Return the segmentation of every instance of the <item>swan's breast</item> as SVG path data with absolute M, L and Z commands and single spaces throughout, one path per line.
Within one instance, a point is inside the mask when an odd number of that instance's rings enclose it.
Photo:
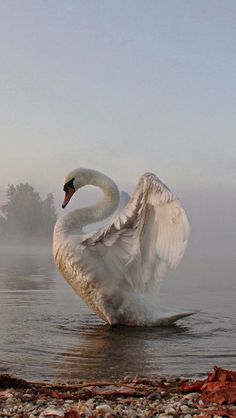
M 77 245 L 72 251 L 71 244 L 68 243 L 56 251 L 55 261 L 58 268 L 67 282 L 81 298 L 99 317 L 106 321 L 107 320 L 104 315 L 101 308 L 103 304 L 103 295 L 99 286 L 99 282 L 96 278 L 95 269 L 91 262 L 90 265 L 84 255 L 84 249 L 81 245 Z

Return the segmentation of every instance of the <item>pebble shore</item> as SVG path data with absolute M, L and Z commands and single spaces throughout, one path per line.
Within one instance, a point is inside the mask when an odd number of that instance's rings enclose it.
M 195 392 L 185 393 L 180 389 L 181 383 L 186 382 L 186 378 L 182 377 L 174 378 L 157 377 L 152 379 L 137 377 L 133 378 L 127 377 L 118 382 L 69 382 L 65 384 L 51 384 L 43 382 L 28 382 L 24 380 L 14 378 L 3 374 L 0 378 L 0 418 L 6 417 L 19 418 L 83 418 L 96 418 L 127 417 L 136 418 L 140 417 L 147 418 L 196 418 L 200 417 L 215 418 L 219 416 L 213 412 L 217 409 L 215 405 L 205 405 L 200 398 L 200 394 Z M 231 405 L 231 417 L 236 416 L 236 406 Z

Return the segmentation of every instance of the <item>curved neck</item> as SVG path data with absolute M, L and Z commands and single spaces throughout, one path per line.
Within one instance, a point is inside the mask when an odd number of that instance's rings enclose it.
M 103 194 L 103 199 L 97 204 L 80 210 L 85 211 L 85 216 L 84 220 L 87 224 L 101 221 L 109 216 L 114 212 L 118 205 L 120 200 L 120 194 L 118 189 L 116 185 L 110 178 L 103 174 L 97 171 L 93 170 L 84 169 L 84 176 L 86 183 L 85 185 L 92 185 L 98 187 L 102 190 Z
M 76 234 L 81 233 L 83 227 L 89 224 L 101 221 L 111 215 L 116 209 L 119 203 L 120 198 L 120 194 L 118 189 L 116 185 L 110 178 L 99 172 L 94 170 L 84 169 L 80 169 L 83 173 L 83 186 L 88 185 L 92 185 L 98 187 L 102 190 L 103 194 L 103 198 L 98 204 L 88 207 L 75 210 L 70 212 L 59 219 L 55 226 L 55 230 L 68 234 Z

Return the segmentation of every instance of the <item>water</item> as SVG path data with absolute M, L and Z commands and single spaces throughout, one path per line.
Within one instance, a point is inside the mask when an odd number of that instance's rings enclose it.
M 165 282 L 158 299 L 161 304 L 177 310 L 189 309 L 198 311 L 196 315 L 179 321 L 177 325 L 170 327 L 144 329 L 121 327 L 111 329 L 94 315 L 64 281 L 54 266 L 50 249 L 43 250 L 31 249 L 11 250 L 1 249 L 0 254 L 0 371 L 13 373 L 24 378 L 50 380 L 104 379 L 119 378 L 128 374 L 155 375 L 160 374 L 171 375 L 175 374 L 194 375 L 206 372 L 216 364 L 226 368 L 236 369 L 236 313 L 235 292 L 236 288 L 235 271 L 236 264 L 233 255 L 226 251 L 225 257 L 198 252 L 198 256 L 194 255 L 194 251 L 190 252 L 176 272 L 172 273 Z

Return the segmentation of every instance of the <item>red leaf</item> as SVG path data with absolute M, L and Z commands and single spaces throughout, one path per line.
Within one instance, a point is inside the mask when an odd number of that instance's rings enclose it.
M 214 367 L 213 371 L 209 373 L 207 378 L 203 381 L 197 381 L 191 384 L 186 383 L 180 384 L 180 389 L 187 392 L 197 391 L 202 393 L 201 398 L 204 402 L 211 403 L 217 403 L 221 405 L 226 404 L 236 404 L 236 372 L 219 368 L 218 367 Z
M 186 383 L 183 383 L 179 386 L 181 390 L 188 392 L 200 392 L 202 387 L 204 383 L 204 381 L 196 381 L 192 384 Z
M 202 396 L 201 396 L 203 401 L 217 403 L 221 405 L 224 404 L 236 404 L 236 382 L 218 381 L 214 382 L 209 382 L 205 383 L 202 387 Z
M 219 368 L 216 365 L 211 373 L 209 373 L 207 380 L 208 382 L 221 381 L 227 381 L 236 382 L 236 371 L 232 371 Z
M 50 395 L 55 398 L 63 398 L 63 397 L 59 392 L 52 390 L 51 392 L 50 390 Z

